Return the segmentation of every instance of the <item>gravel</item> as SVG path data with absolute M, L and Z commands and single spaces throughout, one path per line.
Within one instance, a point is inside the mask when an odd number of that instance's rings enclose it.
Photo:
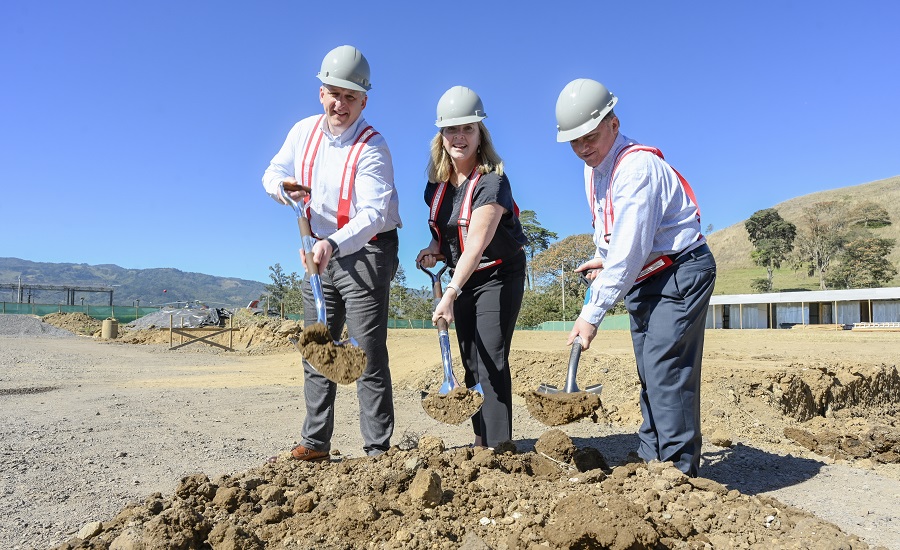
M 20 314 L 0 314 L 0 335 L 12 337 L 29 337 L 40 336 L 50 338 L 77 338 L 77 335 L 69 331 L 58 328 L 46 323 L 42 322 L 39 317 L 35 316 Z
M 268 456 L 289 448 L 298 435 L 303 406 L 302 378 L 293 355 L 253 356 L 213 353 L 201 346 L 170 350 L 164 345 L 132 345 L 80 336 L 44 325 L 36 316 L 6 315 L 0 317 L 0 522 L 0 549 L 48 548 L 69 539 L 89 523 L 113 519 L 126 504 L 141 501 L 156 492 L 170 496 L 182 478 L 202 471 L 210 476 L 237 475 L 264 464 Z M 809 456 L 766 451 L 743 443 L 727 449 L 712 447 L 705 449 L 701 474 L 744 494 L 772 496 L 812 512 L 875 545 L 900 549 L 900 531 L 896 519 L 900 482 L 874 472 Z M 427 433 L 442 439 L 449 446 L 465 445 L 471 437 L 469 430 L 432 421 L 422 413 L 417 390 L 401 384 L 395 388 L 398 415 L 395 444 Z M 576 443 L 594 445 L 610 463 L 622 463 L 636 442 L 633 429 L 614 430 L 584 421 L 565 427 Z M 333 448 L 346 458 L 361 457 L 355 387 L 339 387 Z M 547 429 L 529 417 L 523 403 L 513 403 L 518 446 L 528 450 Z M 605 390 L 616 391 L 614 371 L 604 374 Z M 584 370 L 586 382 L 602 379 L 591 371 Z M 402 364 L 401 345 L 391 349 Z M 859 348 L 861 356 L 874 347 L 871 343 Z M 710 345 L 712 359 L 724 352 Z M 751 426 L 736 435 L 751 435 L 756 428 Z M 816 342 L 823 354 L 829 345 Z M 744 402 L 743 410 L 758 414 Z M 519 362 L 526 365 L 528 356 L 520 356 Z M 717 394 L 709 393 L 713 405 Z

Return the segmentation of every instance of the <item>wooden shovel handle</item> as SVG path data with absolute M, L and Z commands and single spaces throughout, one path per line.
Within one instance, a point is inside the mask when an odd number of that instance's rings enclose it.
M 311 276 L 319 273 L 318 266 L 314 260 L 312 251 L 308 244 L 308 239 L 312 237 L 311 227 L 308 218 L 303 216 L 297 218 L 302 244 L 304 250 L 305 266 L 307 273 Z
M 311 188 L 300 184 L 295 182 L 282 182 L 282 186 L 286 191 L 290 191 L 292 192 L 297 191 L 301 191 L 307 193 L 311 193 Z

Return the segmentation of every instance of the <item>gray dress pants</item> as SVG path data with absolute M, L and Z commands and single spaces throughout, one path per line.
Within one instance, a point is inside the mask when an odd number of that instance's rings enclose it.
M 355 338 L 367 357 L 366 369 L 356 383 L 359 406 L 360 430 L 366 455 L 375 455 L 388 450 L 394 427 L 394 410 L 391 379 L 386 342 L 390 284 L 399 266 L 397 238 L 374 240 L 357 252 L 332 259 L 322 277 L 328 320 L 327 324 L 333 338 L 339 341 L 345 322 L 350 337 Z M 306 407 L 306 416 L 303 423 L 301 443 L 307 448 L 319 451 L 329 451 L 334 428 L 334 408 L 337 385 L 317 372 L 304 360 L 304 392 Z M 307 326 L 317 321 L 313 296 L 307 277 L 303 286 L 304 320 Z
M 691 476 L 696 476 L 699 468 L 702 439 L 700 421 L 700 393 L 701 367 L 707 310 L 716 277 L 716 264 L 708 247 L 704 245 L 679 256 L 671 267 L 636 286 L 626 294 L 625 303 L 631 317 L 631 331 L 641 389 L 640 403 L 643 419 L 639 432 L 639 456 L 645 460 L 673 461 L 678 469 Z

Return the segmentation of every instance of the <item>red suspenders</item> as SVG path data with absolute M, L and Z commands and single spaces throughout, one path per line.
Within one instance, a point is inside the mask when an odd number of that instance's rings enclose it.
M 611 230 L 614 222 L 614 216 L 612 198 L 612 184 L 616 170 L 627 155 L 637 151 L 647 151 L 664 160 L 662 152 L 658 148 L 637 144 L 631 144 L 622 149 L 618 155 L 609 176 L 609 182 L 606 194 L 604 213 L 604 239 L 608 244 L 610 240 Z M 674 256 L 664 255 L 655 259 L 643 267 L 635 281 L 636 284 L 673 264 Z M 700 219 L 700 209 L 699 204 L 689 183 L 676 169 L 672 167 L 688 197 L 697 207 L 696 217 L 699 225 Z M 593 180 L 591 175 L 589 200 L 592 214 L 592 226 L 595 222 L 595 211 L 592 203 L 594 195 Z
M 348 223 L 351 203 L 359 159 L 365 146 L 378 132 L 371 126 L 367 126 L 359 134 L 351 147 L 346 160 L 343 171 L 337 213 L 337 228 L 341 228 Z M 312 134 L 307 141 L 304 149 L 301 173 L 301 184 L 312 189 L 312 181 L 313 167 L 323 134 L 320 130 L 314 141 Z M 324 115 L 320 115 L 315 125 L 316 130 L 320 128 Z M 307 215 L 309 215 L 309 194 L 303 199 L 307 206 Z M 313 141 L 316 142 L 310 155 L 310 151 Z
M 471 216 L 474 193 L 482 175 L 474 169 L 469 180 L 461 206 L 458 221 L 458 228 L 460 251 L 464 251 Z M 442 202 L 444 198 L 448 182 L 439 182 L 431 202 L 429 218 L 429 225 L 436 233 L 438 242 L 442 243 L 442 236 L 436 220 Z M 503 263 L 501 259 L 480 262 L 476 270 L 477 271 Z M 518 217 L 518 207 L 516 206 L 516 214 Z

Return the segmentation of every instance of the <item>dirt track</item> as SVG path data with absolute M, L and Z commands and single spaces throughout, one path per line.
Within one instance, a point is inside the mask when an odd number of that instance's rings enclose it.
M 565 549 L 579 536 L 597 539 L 586 518 L 577 519 L 589 502 L 602 505 L 589 517 L 603 518 L 602 507 L 619 511 L 622 530 L 672 548 L 676 540 L 710 541 L 715 547 L 755 542 L 772 547 L 802 547 L 816 541 L 862 548 L 868 544 L 900 549 L 900 470 L 890 445 L 898 427 L 896 357 L 900 357 L 900 333 L 789 331 L 708 331 L 703 387 L 705 444 L 701 476 L 717 483 L 690 485 L 669 470 L 636 465 L 578 475 L 576 454 L 582 464 L 621 466 L 636 446 L 637 409 L 634 368 L 627 332 L 604 332 L 582 359 L 579 383 L 603 382 L 604 419 L 561 426 L 573 443 L 528 416 L 523 398 L 517 397 L 513 429 L 518 454 L 481 456 L 465 448 L 472 440 L 468 427 L 439 424 L 421 412 L 418 390 L 433 388 L 441 376 L 436 334 L 430 331 L 391 331 L 390 345 L 397 403 L 396 450 L 377 460 L 363 458 L 357 427 L 355 394 L 349 386 L 340 389 L 334 449 L 341 453 L 330 466 L 263 465 L 266 457 L 289 448 L 298 436 L 302 412 L 302 383 L 295 350 L 267 354 L 221 353 L 199 346 L 170 351 L 164 346 L 108 343 L 90 339 L 0 338 L 3 498 L 0 507 L 0 547 L 43 548 L 68 540 L 90 522 L 104 522 L 93 542 L 127 536 L 174 537 L 174 531 L 153 532 L 150 526 L 178 510 L 205 510 L 220 523 L 194 527 L 224 548 L 227 542 L 256 540 L 286 547 L 323 536 L 319 548 L 350 548 L 387 536 L 379 547 L 414 548 L 413 541 L 427 541 L 434 520 L 450 525 L 440 538 L 448 549 L 479 542 L 494 548 L 517 548 L 511 541 Z M 568 356 L 562 333 L 519 332 L 514 343 L 515 391 L 521 395 L 542 381 L 561 385 Z M 419 480 L 419 471 L 440 472 L 444 501 L 434 509 L 427 505 L 432 480 Z M 141 503 L 115 527 L 112 519 L 129 501 Z M 392 520 L 398 511 L 408 518 L 415 509 L 418 518 L 412 525 Z M 868 543 L 861 544 L 823 524 L 821 518 Z M 211 480 L 192 478 L 178 485 L 182 477 L 203 471 Z M 768 498 L 814 513 L 818 520 Z M 381 483 L 383 491 L 368 494 L 365 488 Z M 390 506 L 373 495 L 393 494 Z M 293 526 L 293 539 L 278 528 Z M 569 479 L 582 475 L 580 490 Z M 719 485 L 742 493 L 720 493 Z M 734 526 L 743 517 L 748 527 Z

